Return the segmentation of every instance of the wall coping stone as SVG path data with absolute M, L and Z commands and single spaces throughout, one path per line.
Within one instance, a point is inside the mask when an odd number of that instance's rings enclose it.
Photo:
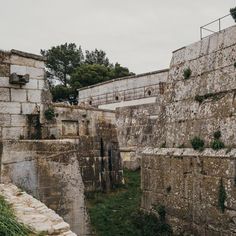
M 190 157 L 194 156 L 199 157 L 212 157 L 227 158 L 231 158 L 236 159 L 236 149 L 232 149 L 230 150 L 226 148 L 217 151 L 210 148 L 205 148 L 202 152 L 195 150 L 191 148 L 161 148 L 145 147 L 147 148 L 143 148 L 140 152 L 145 155 L 158 155 L 163 156 L 165 155 L 177 157 L 181 156 Z

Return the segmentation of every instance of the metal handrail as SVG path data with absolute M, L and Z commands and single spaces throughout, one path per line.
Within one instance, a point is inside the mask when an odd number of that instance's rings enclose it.
M 224 19 L 230 16 L 231 16 L 231 12 L 230 14 L 226 15 L 215 20 L 211 22 L 200 27 L 200 36 L 201 40 L 209 36 L 210 35 L 203 37 L 203 30 L 205 30 L 212 33 L 216 33 L 221 31 L 222 29 L 221 25 L 222 21 L 222 19 Z M 216 23 L 216 22 L 220 23 L 218 25 L 218 31 L 214 31 L 208 28 L 205 27 L 211 25 L 214 23 Z

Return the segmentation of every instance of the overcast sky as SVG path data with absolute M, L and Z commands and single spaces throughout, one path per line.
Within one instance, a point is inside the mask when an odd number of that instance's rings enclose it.
M 41 49 L 47 49 L 52 46 L 61 44 L 67 42 L 73 42 L 85 49 L 91 50 L 95 48 L 102 49 L 106 51 L 111 62 L 118 62 L 132 71 L 136 73 L 148 72 L 155 70 L 168 68 L 171 57 L 171 52 L 181 47 L 199 40 L 199 27 L 217 18 L 228 14 L 230 8 L 236 6 L 236 0 L 198 0 L 196 1 L 186 0 L 74 0 L 0 0 L 0 48 L 5 50 L 16 49 L 38 54 Z M 226 24 L 234 22 L 229 19 Z

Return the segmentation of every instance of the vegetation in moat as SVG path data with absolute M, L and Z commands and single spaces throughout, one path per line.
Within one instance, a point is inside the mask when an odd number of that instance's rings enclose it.
M 154 236 L 158 235 L 162 236 L 166 235 L 172 235 L 172 231 L 169 225 L 165 223 L 162 213 L 162 217 L 157 217 L 158 214 L 152 213 L 148 214 L 140 210 L 141 191 L 140 188 L 140 171 L 124 171 L 125 185 L 116 189 L 115 191 L 108 193 L 103 193 L 99 192 L 95 193 L 87 199 L 87 203 L 92 226 L 94 231 L 97 236 L 115 236 L 119 235 L 128 236 Z
M 1 195 L 0 197 L 0 235 L 3 236 L 26 236 L 32 233 L 32 232 L 23 225 L 17 221 L 12 210 L 10 206 L 4 199 Z

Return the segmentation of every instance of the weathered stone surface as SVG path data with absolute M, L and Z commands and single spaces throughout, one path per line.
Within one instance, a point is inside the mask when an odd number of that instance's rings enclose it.
M 200 153 L 191 149 L 173 149 L 169 148 L 161 149 L 146 148 L 142 153 L 141 163 L 142 177 L 142 188 L 143 192 L 142 201 L 142 208 L 148 211 L 159 205 L 165 206 L 168 220 L 172 225 L 176 233 L 183 231 L 188 232 L 195 232 L 194 235 L 209 236 L 215 229 L 219 234 L 224 232 L 227 235 L 234 233 L 235 225 L 234 221 L 236 213 L 235 196 L 235 184 L 231 180 L 235 178 L 235 158 L 236 150 L 234 149 L 227 153 L 227 149 L 218 152 L 207 149 Z M 223 184 L 226 191 L 227 200 L 224 203 L 227 209 L 223 214 L 218 204 L 220 180 L 223 179 Z
M 36 233 L 42 233 L 45 235 L 56 235 L 60 236 L 67 235 L 76 236 L 76 234 L 71 231 L 69 224 L 65 223 L 62 218 L 53 211 L 48 208 L 42 203 L 26 193 L 19 189 L 15 186 L 11 184 L 6 185 L 0 184 L 0 195 L 4 197 L 7 202 L 11 205 L 18 220 L 27 226 L 31 229 Z
M 26 91 L 25 89 L 20 89 L 22 88 L 18 89 L 13 89 L 12 87 L 11 92 L 11 101 L 16 102 L 26 102 L 27 98 Z
M 42 99 L 41 98 L 41 90 L 28 90 L 28 100 L 29 102 L 40 103 Z
M 4 101 L 9 102 L 10 100 L 10 90 L 7 88 L 0 88 L 0 101 Z

